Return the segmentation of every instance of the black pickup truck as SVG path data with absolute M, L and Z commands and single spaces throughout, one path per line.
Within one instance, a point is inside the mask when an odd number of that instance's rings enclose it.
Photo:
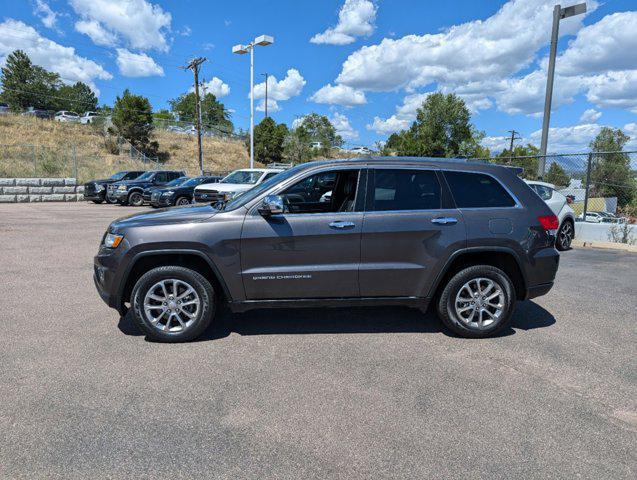
M 92 180 L 84 184 L 84 200 L 91 201 L 97 204 L 101 204 L 105 201 L 108 203 L 116 203 L 116 200 L 107 198 L 107 190 L 109 185 L 119 181 L 133 180 L 145 173 L 145 171 L 122 171 L 114 174 L 110 177 L 106 179 L 102 179 Z

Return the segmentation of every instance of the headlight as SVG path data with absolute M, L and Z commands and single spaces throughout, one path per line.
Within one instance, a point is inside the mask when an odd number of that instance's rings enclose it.
M 121 185 L 119 186 L 118 186 L 117 190 L 121 191 L 125 191 L 127 189 L 125 185 Z
M 104 241 L 104 246 L 108 248 L 117 248 L 119 244 L 120 244 L 124 237 L 121 235 L 119 235 L 108 233 L 105 238 Z
M 236 195 L 236 192 L 227 192 L 223 194 L 222 195 L 223 200 L 227 202 L 228 201 L 232 200 Z
M 174 194 L 176 192 L 172 191 L 168 191 L 163 193 L 162 192 L 162 196 L 170 196 Z

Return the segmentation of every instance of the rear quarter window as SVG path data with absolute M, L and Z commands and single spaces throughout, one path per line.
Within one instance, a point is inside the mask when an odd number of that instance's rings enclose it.
M 513 207 L 517 204 L 513 198 L 495 178 L 485 174 L 466 172 L 445 171 L 444 173 L 455 201 L 458 208 L 488 208 Z

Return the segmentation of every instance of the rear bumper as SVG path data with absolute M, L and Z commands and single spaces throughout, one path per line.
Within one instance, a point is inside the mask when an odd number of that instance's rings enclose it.
M 544 284 L 536 285 L 527 289 L 527 299 L 535 298 L 546 294 L 550 291 L 554 284 L 554 282 Z
M 531 257 L 526 269 L 527 271 L 527 299 L 534 298 L 548 293 L 552 287 L 558 270 L 560 257 L 559 253 L 554 247 L 549 248 L 544 248 L 539 250 Z

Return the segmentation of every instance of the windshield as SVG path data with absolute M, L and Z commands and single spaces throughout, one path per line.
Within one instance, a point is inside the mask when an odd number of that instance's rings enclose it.
M 263 174 L 263 171 L 243 171 L 239 170 L 241 171 L 236 171 L 230 174 L 220 181 L 220 183 L 245 184 L 256 184 Z
M 187 177 L 180 177 L 178 178 L 173 180 L 167 183 L 165 186 L 170 187 L 179 186 L 185 183 L 185 182 L 189 180 L 189 178 Z
M 251 201 L 262 193 L 281 182 L 286 180 L 305 168 L 303 165 L 299 165 L 276 175 L 247 191 L 235 199 L 230 201 L 224 206 L 223 210 L 233 210 Z
M 108 179 L 117 181 L 123 179 L 127 172 L 119 172 L 114 174 Z
M 206 180 L 206 177 L 193 177 L 195 178 L 191 178 L 182 185 L 182 186 L 187 187 L 191 187 L 199 185 L 201 183 Z
M 135 179 L 135 180 L 142 181 L 148 180 L 152 178 L 155 172 L 151 171 L 147 172 L 146 172 L 140 176 Z

